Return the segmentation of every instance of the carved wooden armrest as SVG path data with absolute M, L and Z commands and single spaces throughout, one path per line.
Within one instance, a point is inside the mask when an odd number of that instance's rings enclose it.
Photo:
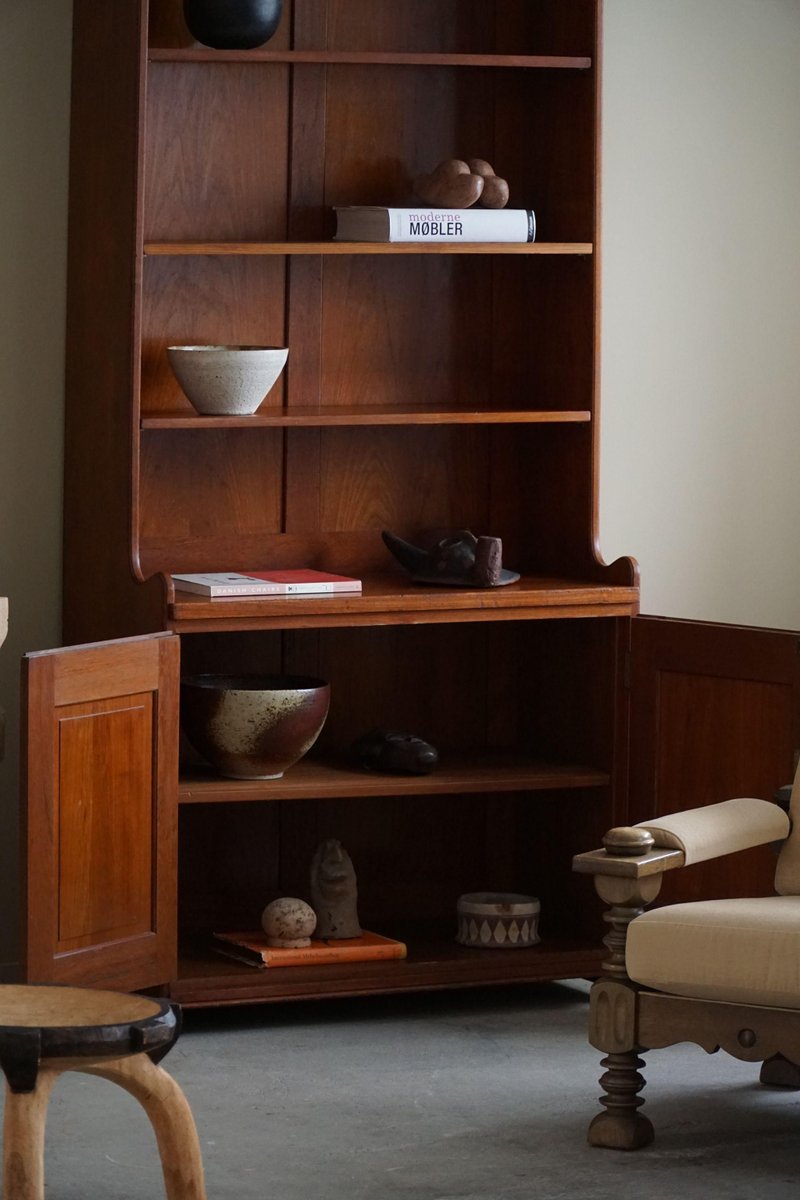
M 655 847 L 653 835 L 646 829 L 634 826 L 613 828 L 602 838 L 604 848 L 576 855 L 573 860 L 573 869 L 578 873 L 616 877 L 623 877 L 629 880 L 637 880 L 654 876 L 660 876 L 663 871 L 683 866 L 686 860 L 683 850 Z

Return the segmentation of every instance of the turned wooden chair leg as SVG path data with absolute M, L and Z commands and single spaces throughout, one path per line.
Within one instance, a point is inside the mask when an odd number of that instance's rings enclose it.
M 595 1117 L 589 1126 L 588 1141 L 593 1146 L 625 1150 L 637 1149 L 652 1142 L 654 1135 L 652 1123 L 637 1110 L 645 1101 L 637 1094 L 646 1084 L 638 1069 L 645 1064 L 635 1051 L 608 1054 L 601 1062 L 607 1069 L 599 1080 L 606 1093 L 599 1102 L 607 1109 Z
M 188 1103 L 181 1089 L 169 1074 L 150 1060 L 145 1053 L 128 1058 L 113 1060 L 75 1069 L 111 1080 L 129 1091 L 142 1105 L 150 1120 L 156 1135 L 163 1171 L 167 1200 L 206 1200 L 202 1160 L 195 1123 Z
M 44 1147 L 45 1127 L 49 1100 L 53 1085 L 61 1072 L 55 1069 L 41 1068 L 38 1073 L 35 1089 L 29 1092 L 13 1092 L 6 1083 L 5 1094 L 3 1160 L 3 1200 L 44 1200 Z

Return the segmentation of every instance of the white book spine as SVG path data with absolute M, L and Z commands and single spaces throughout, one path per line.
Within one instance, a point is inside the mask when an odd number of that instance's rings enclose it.
M 528 210 L 484 210 L 474 209 L 456 210 L 421 209 L 415 210 L 389 209 L 390 237 L 391 241 L 423 241 L 427 242 L 456 241 L 474 242 L 481 241 L 510 242 L 531 242 L 536 229 Z
M 465 209 L 439 209 L 422 206 L 418 208 L 353 209 L 343 210 L 336 236 L 341 240 L 376 240 L 394 242 L 422 242 L 426 243 L 459 242 L 527 243 L 535 240 L 536 226 L 534 210 L 522 209 L 491 210 L 475 208 Z M 378 232 L 379 225 L 383 224 L 383 233 Z

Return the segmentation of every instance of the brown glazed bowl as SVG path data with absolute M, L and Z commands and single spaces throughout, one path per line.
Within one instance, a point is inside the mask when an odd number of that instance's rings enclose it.
M 190 743 L 222 776 L 240 779 L 264 779 L 279 778 L 310 749 L 320 733 L 328 714 L 330 689 L 328 683 L 320 679 L 303 676 L 275 676 L 255 675 L 229 676 L 209 674 L 186 677 L 181 681 L 181 725 Z

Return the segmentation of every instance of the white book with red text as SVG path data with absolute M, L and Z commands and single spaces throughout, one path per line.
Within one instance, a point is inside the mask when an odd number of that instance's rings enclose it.
M 361 592 L 362 586 L 360 579 L 307 569 L 270 570 L 246 573 L 220 573 L 172 574 L 176 589 L 210 597 L 314 595 Z

